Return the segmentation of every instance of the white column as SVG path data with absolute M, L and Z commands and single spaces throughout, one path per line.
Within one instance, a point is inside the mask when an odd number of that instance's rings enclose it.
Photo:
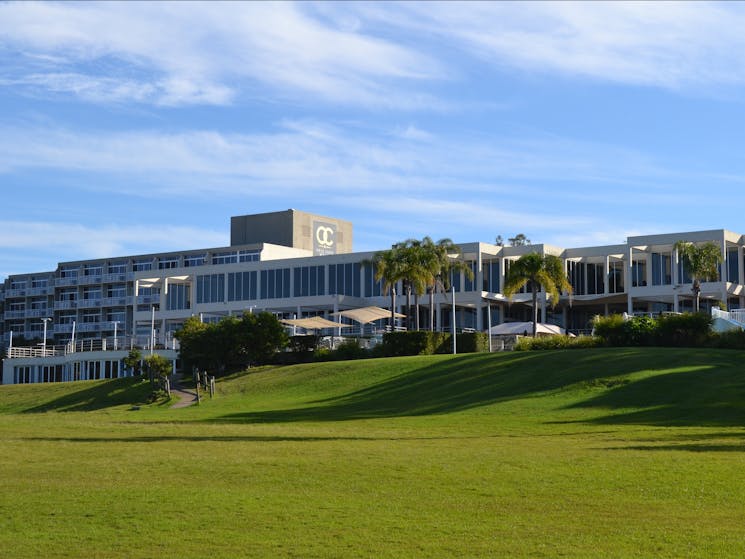
M 673 296 L 673 312 L 679 312 L 679 295 L 677 290 L 675 290 Z
M 743 246 L 739 245 L 738 248 L 738 284 L 742 285 L 745 284 L 745 270 L 743 266 L 743 259 L 744 253 Z
M 647 286 L 652 286 L 653 282 L 652 265 L 652 252 L 647 252 L 645 256 L 646 265 L 646 269 L 645 280 Z
M 631 286 L 633 255 L 633 247 L 628 247 L 628 260 L 626 263 L 625 283 L 625 287 L 627 294 L 627 311 L 629 315 L 633 314 L 633 301 L 631 293 Z
M 547 314 L 547 293 L 542 289 L 539 299 L 541 307 L 541 311 L 540 315 L 542 324 L 546 322 Z
M 604 268 L 604 294 L 607 295 L 610 293 L 609 288 L 610 263 L 610 257 L 609 255 L 605 257 Z M 608 314 L 606 308 L 606 316 Z

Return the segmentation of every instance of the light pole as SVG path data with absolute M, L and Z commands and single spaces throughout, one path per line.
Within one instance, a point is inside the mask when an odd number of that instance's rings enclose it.
M 153 348 L 155 341 L 155 307 L 156 306 L 152 305 L 151 310 L 151 328 L 150 351 L 150 355 L 153 356 Z
M 114 331 L 114 350 L 116 351 L 118 348 L 118 340 L 117 335 L 118 321 L 113 321 Z
M 453 354 L 457 354 L 456 333 L 456 317 L 455 294 L 455 287 L 453 284 L 452 289 L 452 328 L 453 350 Z
M 52 320 L 48 316 L 47 318 L 43 318 L 41 319 L 43 324 L 43 333 L 42 352 L 42 356 L 46 356 L 46 352 L 47 332 L 47 322 Z

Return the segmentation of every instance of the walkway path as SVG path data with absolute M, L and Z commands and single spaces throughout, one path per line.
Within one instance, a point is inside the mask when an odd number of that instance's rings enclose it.
M 170 376 L 171 388 L 171 395 L 179 397 L 179 400 L 170 407 L 173 408 L 182 408 L 190 406 L 196 403 L 197 399 L 195 390 L 185 388 L 181 383 L 177 375 Z

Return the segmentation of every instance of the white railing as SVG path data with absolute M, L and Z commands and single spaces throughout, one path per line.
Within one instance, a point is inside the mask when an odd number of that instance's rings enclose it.
M 46 348 L 38 346 L 17 346 L 8 348 L 6 356 L 10 358 L 37 358 L 57 356 L 62 356 L 73 353 L 101 351 L 128 351 L 132 349 L 150 350 L 150 338 L 142 336 L 138 337 L 121 336 L 116 338 L 96 338 L 77 340 L 74 345 L 70 342 L 64 345 L 47 346 Z M 179 342 L 175 338 L 169 337 L 164 343 L 162 339 L 155 339 L 154 349 L 180 350 Z
M 711 314 L 713 318 L 721 318 L 723 319 L 737 322 L 741 324 L 745 324 L 745 309 L 733 309 L 729 311 L 724 311 L 718 308 L 714 307 L 711 310 Z

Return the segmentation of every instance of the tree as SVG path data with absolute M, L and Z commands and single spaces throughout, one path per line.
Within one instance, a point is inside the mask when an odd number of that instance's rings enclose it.
M 692 280 L 692 290 L 694 297 L 694 306 L 695 312 L 699 312 L 700 308 L 700 304 L 701 280 L 706 281 L 718 278 L 719 272 L 719 265 L 722 261 L 722 256 L 721 249 L 714 242 L 707 242 L 700 245 L 696 245 L 690 242 L 682 241 L 677 241 L 674 246 L 682 259 Z
M 400 246 L 394 244 L 391 249 L 377 252 L 373 257 L 371 262 L 375 267 L 375 280 L 384 282 L 382 284 L 384 294 L 390 293 L 391 299 L 391 313 L 389 326 L 392 333 L 395 329 L 395 285 L 404 278 L 404 269 Z
M 501 235 L 497 235 L 495 242 L 496 245 L 501 247 L 504 246 L 504 241 Z
M 514 237 L 508 239 L 510 246 L 524 246 L 531 245 L 531 241 L 523 233 L 519 233 Z
M 165 389 L 167 379 L 171 374 L 173 370 L 171 361 L 158 354 L 154 354 L 145 358 L 145 365 L 149 373 L 151 385 L 157 385 L 157 389 Z
M 422 265 L 427 282 L 430 300 L 430 330 L 434 332 L 434 298 L 438 289 L 444 292 L 450 288 L 450 279 L 452 274 L 463 272 L 469 279 L 473 279 L 473 272 L 470 266 L 462 260 L 460 247 L 448 238 L 441 239 L 435 244 L 430 237 L 425 237 L 422 242 L 423 255 L 422 260 Z
M 132 372 L 133 376 L 139 376 L 141 373 L 141 366 L 142 356 L 141 352 L 137 349 L 132 349 L 129 353 L 123 360 L 124 366 Z
M 541 286 L 550 298 L 550 304 L 553 306 L 558 302 L 560 291 L 572 292 L 572 287 L 564 271 L 561 259 L 552 255 L 542 255 L 536 252 L 532 252 L 522 256 L 512 263 L 508 271 L 503 292 L 510 298 L 524 286 L 530 282 L 532 287 L 533 325 L 532 336 L 536 336 L 538 317 L 537 295 Z

